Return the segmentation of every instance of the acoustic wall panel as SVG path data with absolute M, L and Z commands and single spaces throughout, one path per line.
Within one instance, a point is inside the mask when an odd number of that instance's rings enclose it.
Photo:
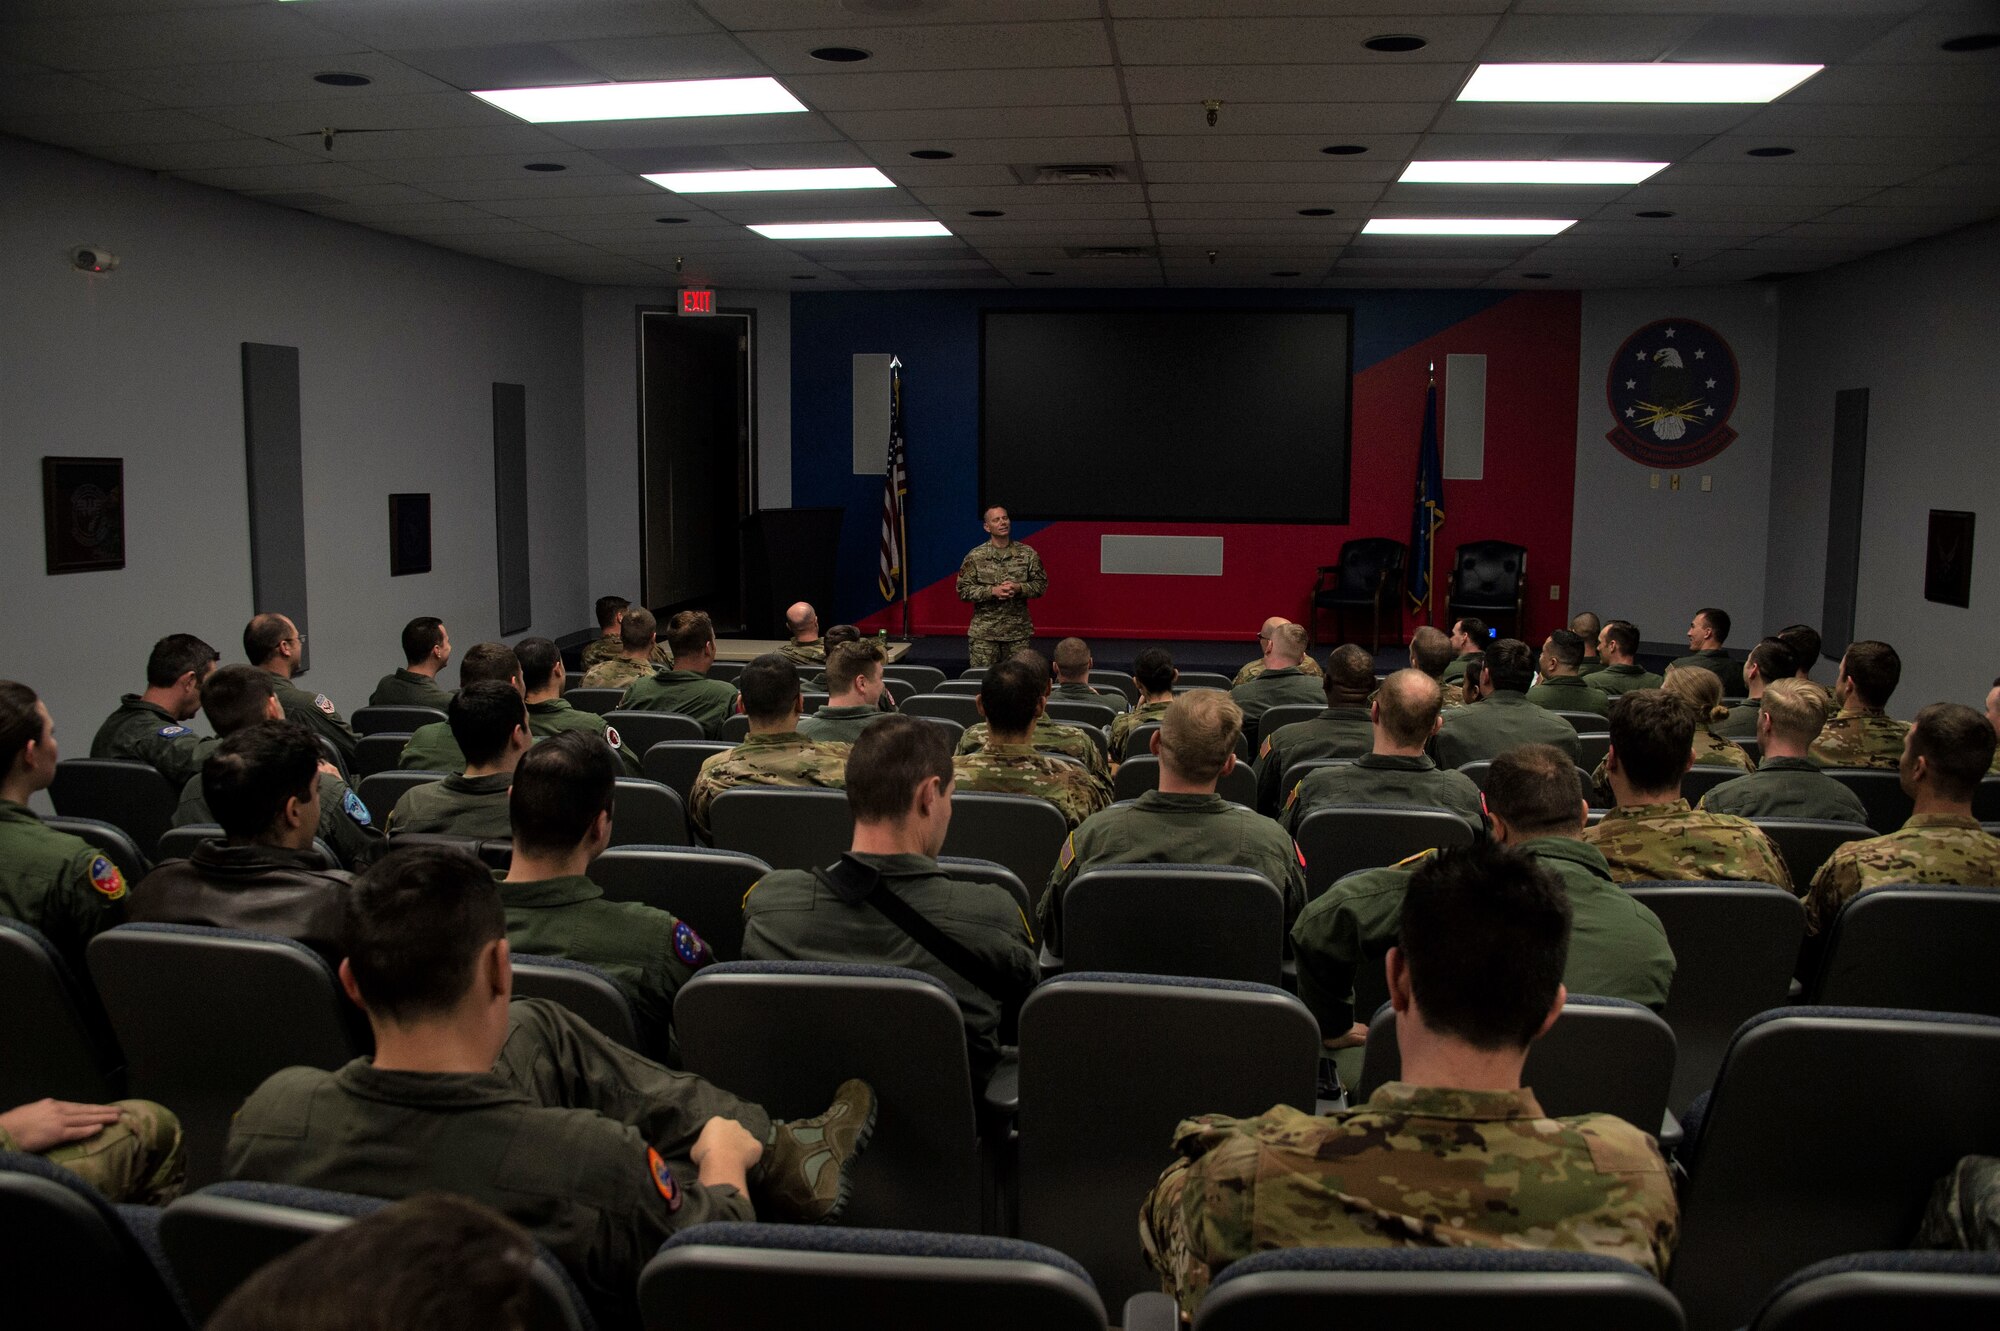
M 1454 354 L 1445 356 L 1445 372 L 1442 432 L 1442 474 L 1445 479 L 1483 480 L 1486 415 L 1487 356 L 1483 354 Z
M 528 511 L 525 385 L 493 383 L 493 421 L 496 547 L 499 588 L 500 625 L 503 634 L 524 632 L 532 625 Z
M 891 411 L 891 366 L 894 356 L 885 352 L 852 355 L 852 435 L 853 475 L 885 475 Z
M 241 343 L 253 612 L 282 614 L 291 619 L 302 638 L 308 634 L 307 570 L 304 531 L 299 350 L 294 346 Z M 299 672 L 303 673 L 311 660 L 309 645 L 301 649 Z
M 1105 535 L 1100 538 L 1100 573 L 1105 574 L 1220 576 L 1223 571 L 1223 537 L 1201 537 Z
M 1862 529 L 1869 390 L 1860 388 L 1837 391 L 1835 398 L 1827 545 L 1822 622 L 1823 650 L 1828 659 L 1838 660 L 1853 637 Z

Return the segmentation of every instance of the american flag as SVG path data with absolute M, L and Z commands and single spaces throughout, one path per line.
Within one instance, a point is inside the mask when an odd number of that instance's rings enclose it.
M 890 370 L 891 409 L 879 558 L 878 587 L 884 599 L 893 602 L 907 584 L 906 553 L 906 502 L 908 490 L 907 460 L 902 417 L 902 385 L 900 360 L 892 359 Z

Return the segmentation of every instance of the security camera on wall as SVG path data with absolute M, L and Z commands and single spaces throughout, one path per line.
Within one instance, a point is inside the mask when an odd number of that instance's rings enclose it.
M 70 264 L 78 271 L 96 274 L 107 274 L 119 266 L 119 258 L 100 246 L 85 245 L 76 247 L 69 251 Z

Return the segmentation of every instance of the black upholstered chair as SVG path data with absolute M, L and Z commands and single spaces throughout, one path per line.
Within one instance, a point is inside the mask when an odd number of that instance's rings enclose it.
M 1994 957 L 2000 953 L 2000 888 L 1905 884 L 1889 885 L 1859 893 L 1844 903 L 1832 926 L 1816 976 L 1811 977 L 1811 1001 L 1822 1004 L 1900 1008 L 1940 1012 L 1972 1012 L 2000 1018 L 2000 986 L 1993 977 Z
M 1802 892 L 1837 847 L 1850 841 L 1870 838 L 1877 833 L 1865 824 L 1826 820 L 1782 819 L 1755 819 L 1756 824 L 1778 848 L 1785 859 L 1794 885 Z
M 1515 637 L 1522 631 L 1527 586 L 1526 579 L 1527 553 L 1525 547 L 1501 541 L 1492 540 L 1467 543 L 1457 547 L 1450 576 L 1447 608 L 1452 619 L 1475 615 L 1491 624 L 1499 617 L 1507 617 Z
M 610 974 L 597 966 L 561 957 L 516 953 L 512 954 L 513 994 L 516 999 L 540 999 L 555 1003 L 586 1022 L 604 1036 L 629 1049 L 648 1053 L 629 1001 Z M 664 1033 L 648 1033 L 663 1041 Z
M 47 938 L 24 922 L 0 917 L 0 1022 L 4 1022 L 6 1053 L 0 1060 L 0 1103 L 10 1108 L 46 1097 L 89 1103 L 108 1103 L 124 1095 L 123 1060 L 88 981 L 76 974 Z
M 616 709 L 622 700 L 626 690 L 622 688 L 594 687 L 572 687 L 565 691 L 564 698 L 573 708 L 602 715 Z
M 57 816 L 43 820 L 51 827 L 84 840 L 116 865 L 129 886 L 138 883 L 147 873 L 147 860 L 132 837 L 114 824 L 93 818 L 68 818 Z
M 591 864 L 589 874 L 608 899 L 638 902 L 669 911 L 696 929 L 719 961 L 739 960 L 743 934 L 742 897 L 772 866 L 754 855 L 734 850 L 687 846 L 628 845 L 611 848 Z
M 1280 888 L 1256 870 L 1233 866 L 1182 864 L 1123 864 L 1087 870 L 1065 889 L 1062 904 L 1065 965 L 1072 970 L 1189 976 L 1246 981 L 1276 986 L 1280 981 L 1284 935 L 1283 900 Z
M 1343 637 L 1345 616 L 1349 610 L 1367 609 L 1371 616 L 1371 650 L 1380 650 L 1385 619 L 1400 637 L 1400 603 L 1407 546 L 1394 538 L 1376 537 L 1344 541 L 1336 563 L 1319 567 L 1311 598 L 1308 629 L 1315 634 L 1322 613 L 1333 611 L 1336 637 Z
M 350 719 L 353 728 L 361 735 L 381 733 L 410 733 L 424 725 L 448 721 L 447 713 L 440 708 L 417 705 L 372 705 L 358 708 Z
M 120 759 L 64 759 L 57 764 L 49 795 L 57 813 L 67 817 L 90 818 L 108 822 L 126 832 L 144 855 L 152 856 L 160 836 L 170 827 L 180 793 L 151 764 Z
M 21 1328 L 116 1328 L 120 1331 L 185 1331 L 193 1324 L 157 1250 L 159 1210 L 145 1206 L 113 1206 L 81 1177 L 36 1155 L 0 1151 L 0 1241 L 4 1241 L 7 1259 L 6 1325 Z
M 1751 1324 L 1750 1331 L 1875 1331 L 1888 1327 L 1921 1327 L 1928 1331 L 1984 1331 L 2000 1324 L 2000 1253 L 1984 1252 L 1894 1250 L 1851 1254 L 1819 1262 L 1790 1276 L 1774 1290 Z
M 1895 769 L 1837 768 L 1824 768 L 1824 774 L 1841 782 L 1854 792 L 1864 806 L 1870 827 L 1875 834 L 1884 835 L 1899 830 L 1911 814 L 1913 807 L 1911 798 L 1901 787 L 1899 772 Z

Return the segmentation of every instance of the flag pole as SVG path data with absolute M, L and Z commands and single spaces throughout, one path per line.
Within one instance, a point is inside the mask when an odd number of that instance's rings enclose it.
M 900 560 L 899 558 L 902 608 L 902 638 L 906 643 L 912 638 L 912 615 L 909 587 L 909 569 L 911 558 L 907 527 L 907 490 L 903 498 L 898 503 L 897 508 Z M 907 439 L 902 420 L 902 378 L 899 371 L 893 378 L 892 420 L 896 431 L 904 434 L 905 445 L 904 458 L 905 474 L 907 478 Z M 900 372 L 900 361 L 898 357 L 894 363 Z
M 1435 611 L 1436 591 L 1440 580 L 1436 576 L 1435 539 L 1437 524 L 1434 518 L 1426 523 L 1427 564 L 1430 574 L 1424 618 L 1427 625 L 1435 625 Z M 1435 361 L 1430 361 L 1428 367 L 1427 392 L 1434 397 L 1436 385 L 1435 376 Z

